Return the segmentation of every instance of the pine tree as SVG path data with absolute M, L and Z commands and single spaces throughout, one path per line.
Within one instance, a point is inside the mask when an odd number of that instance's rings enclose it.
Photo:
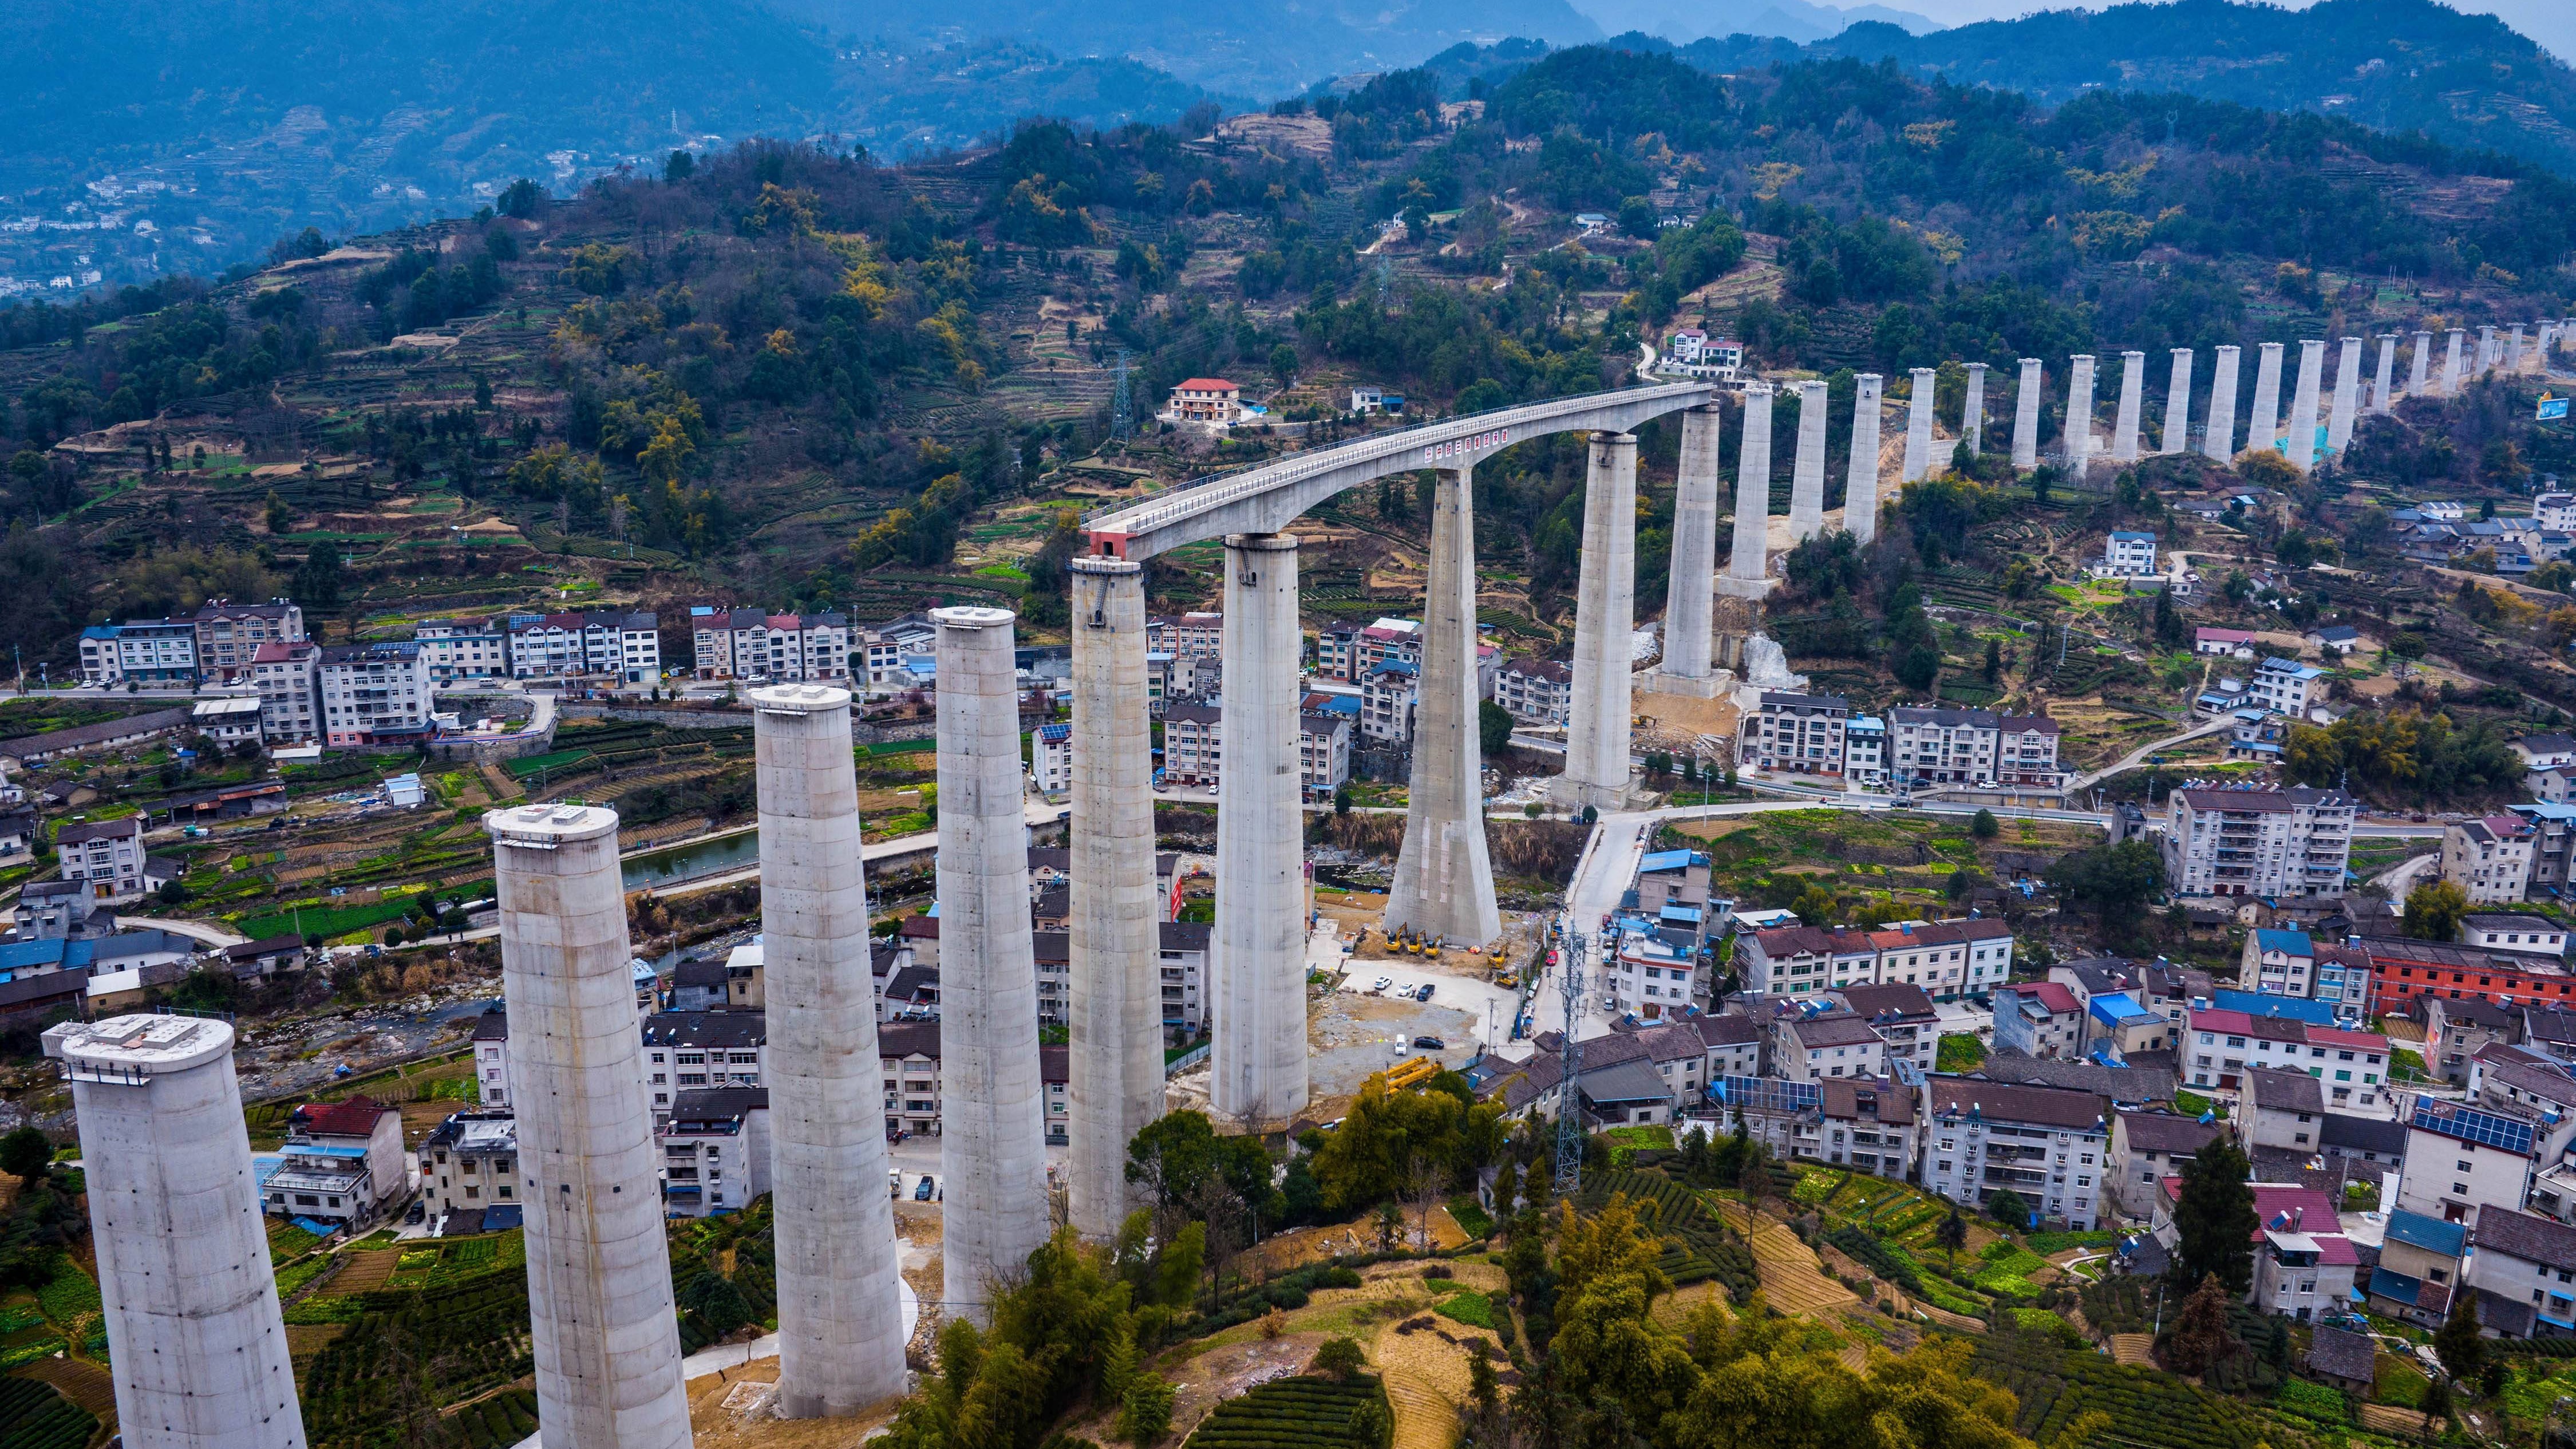
M 2475 1381 L 2483 1364 L 2485 1352 L 2474 1308 L 2475 1291 L 2459 1284 L 2454 1290 L 2450 1313 L 2433 1340 L 2435 1354 L 2456 1381 Z
M 2242 1151 L 2221 1139 L 2203 1148 L 2183 1169 L 2181 1187 L 2172 1217 L 2179 1235 L 2173 1271 L 2183 1283 L 2213 1276 L 2230 1290 L 2242 1294 L 2252 1283 L 2252 1240 L 2261 1227 L 2248 1179 L 2250 1169 Z

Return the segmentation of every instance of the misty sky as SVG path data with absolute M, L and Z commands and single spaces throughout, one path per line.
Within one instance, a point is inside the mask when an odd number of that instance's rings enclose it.
M 2576 63 L 2576 0 L 2447 0 L 2456 10 L 2496 15 L 2564 60 Z M 2063 1 L 2030 4 L 2030 0 L 1878 0 L 1891 8 L 1912 11 L 1947 26 L 1983 19 L 2008 18 L 2040 9 L 2065 8 Z M 2274 0 L 2291 9 L 2305 9 L 2315 0 Z M 1825 0 L 1848 5 L 1854 0 Z

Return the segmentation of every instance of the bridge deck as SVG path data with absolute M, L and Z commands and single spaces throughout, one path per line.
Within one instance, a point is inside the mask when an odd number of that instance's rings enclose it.
M 1565 430 L 1627 431 L 1660 414 L 1709 403 L 1725 390 L 1721 383 L 1691 382 L 1628 388 L 1555 399 L 1412 426 L 1193 481 L 1136 503 L 1098 513 L 1086 520 L 1085 530 L 1095 553 L 1138 559 L 1227 533 L 1277 531 L 1323 499 L 1389 474 L 1433 467 L 1462 467 L 1511 444 Z

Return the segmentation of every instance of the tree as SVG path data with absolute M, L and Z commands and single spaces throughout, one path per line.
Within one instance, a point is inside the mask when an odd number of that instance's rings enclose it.
M 314 543 L 304 563 L 296 572 L 294 584 L 297 601 L 309 612 L 320 614 L 336 611 L 344 601 L 345 577 L 342 557 L 336 542 L 326 539 Z
M 2174 1322 L 2156 1346 L 2157 1355 L 2167 1369 L 2180 1374 L 2206 1374 L 2246 1352 L 2229 1327 L 2231 1296 L 2215 1274 L 2203 1277 L 2199 1285 L 2183 1303 Z
M 1984 680 L 1990 685 L 1996 684 L 2001 676 L 2003 666 L 2000 639 L 1989 637 L 1986 643 L 1983 671 Z
M 42 1131 L 32 1126 L 21 1126 L 0 1139 L 0 1170 L 18 1178 L 25 1184 L 32 1185 L 49 1171 L 53 1155 L 52 1142 Z
M 2402 933 L 2411 938 L 2433 941 L 2450 941 L 2456 938 L 2460 921 L 2467 911 L 2468 904 L 2464 891 L 2454 882 L 2439 878 L 2417 885 L 2407 895 L 2401 925 Z
M 1339 816 L 1347 816 L 1351 810 L 1354 796 L 1346 783 L 1336 788 L 1333 798 L 1334 813 Z
M 2129 935 L 2145 905 L 2165 887 L 2162 859 L 2156 847 L 2143 839 L 2092 847 L 2063 856 L 2049 871 L 2048 883 L 2066 905 L 2092 908 L 2106 940 Z
M 1515 721 L 1509 710 L 1489 700 L 1483 700 L 1478 707 L 1479 739 L 1482 756 L 1488 760 L 1497 758 L 1509 750 Z
M 2485 1352 L 2475 1308 L 2476 1293 L 2463 1286 L 2454 1292 L 2449 1315 L 2434 1337 L 2433 1347 L 2438 1358 L 2456 1381 L 2475 1382 L 2484 1362 Z
M 2238 1294 L 2252 1285 L 2253 1238 L 2261 1227 L 2249 1183 L 2250 1167 L 2242 1151 L 2221 1138 L 2204 1147 L 2184 1165 L 2173 1220 L 2180 1238 L 2174 1258 L 2174 1273 L 2183 1283 L 2211 1277 Z
M 1309 1372 L 1327 1375 L 1339 1380 L 1348 1380 L 1366 1367 L 1365 1353 L 1356 1341 L 1347 1337 L 1334 1337 L 1319 1346 L 1309 1366 Z
M 2017 1229 L 2027 1228 L 2030 1221 L 2030 1211 L 2025 1201 L 2010 1188 L 1998 1190 L 1988 1202 L 1987 1211 L 1996 1221 Z
M 1268 358 L 1269 369 L 1284 388 L 1293 382 L 1299 366 L 1299 358 L 1295 348 L 1284 342 L 1273 346 Z
M 1116 1429 L 1118 1438 L 1141 1449 L 1162 1439 L 1170 1429 L 1176 1391 L 1171 1384 L 1152 1371 L 1138 1372 L 1130 1382 L 1124 1395 Z
M 1987 840 L 1996 838 L 2000 832 L 2000 823 L 1990 809 L 1980 808 L 1972 819 L 1971 832 L 1975 839 Z
M 1947 1216 L 1935 1227 L 1935 1240 L 1943 1247 L 1950 1262 L 1954 1264 L 1956 1253 L 1965 1247 L 1967 1236 L 1967 1225 L 1956 1202 L 1951 1202 Z
M 693 154 L 684 149 L 674 149 L 666 158 L 664 176 L 666 183 L 675 184 L 690 179 L 696 168 L 696 161 Z

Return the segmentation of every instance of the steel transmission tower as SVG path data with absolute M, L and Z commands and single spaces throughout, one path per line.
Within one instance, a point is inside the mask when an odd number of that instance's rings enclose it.
M 1133 403 L 1127 351 L 1121 347 L 1117 359 L 1112 404 L 1111 437 L 1122 440 L 1131 436 L 1133 429 Z
M 1577 1076 L 1580 1058 L 1577 1025 L 1586 937 L 1578 932 L 1569 932 L 1562 938 L 1560 991 L 1563 1008 L 1559 1107 L 1553 1191 L 1561 1199 L 1578 1194 L 1585 1142 L 1579 1122 L 1581 1111 Z

